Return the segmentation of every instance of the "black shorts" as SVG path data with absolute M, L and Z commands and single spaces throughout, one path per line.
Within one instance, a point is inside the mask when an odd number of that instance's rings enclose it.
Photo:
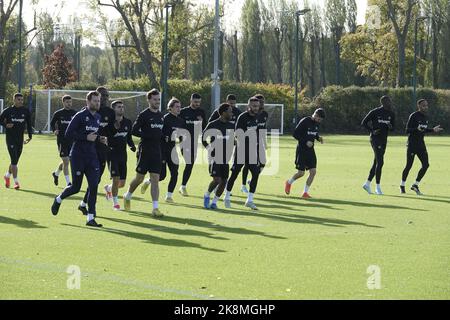
M 297 170 L 302 171 L 306 171 L 311 169 L 315 169 L 317 166 L 317 159 L 314 148 L 305 149 L 298 146 L 297 146 L 295 163 L 296 167 Z
M 111 179 L 112 178 L 119 177 L 120 180 L 126 180 L 127 176 L 127 159 L 125 158 L 115 158 L 111 157 L 109 162 L 110 166 Z
M 229 173 L 230 169 L 228 164 L 221 164 L 213 163 L 209 165 L 209 172 L 211 177 L 217 177 L 227 180 L 229 176 Z
M 21 141 L 17 142 L 13 142 L 7 143 L 8 152 L 10 156 L 11 165 L 17 165 L 18 163 L 23 150 L 23 142 L 19 142 Z
M 137 155 L 137 163 L 136 172 L 140 174 L 145 175 L 148 173 L 159 174 L 161 173 L 162 163 L 162 158 L 160 150 L 153 150 L 141 147 L 140 145 Z
M 58 135 L 57 139 L 57 143 L 59 154 L 61 158 L 68 157 L 69 157 L 70 152 L 72 145 L 72 141 L 68 140 L 63 137 L 59 137 Z

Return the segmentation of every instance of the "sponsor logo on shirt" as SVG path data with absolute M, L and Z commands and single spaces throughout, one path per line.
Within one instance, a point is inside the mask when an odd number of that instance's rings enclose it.
M 90 126 L 86 126 L 85 130 L 88 131 L 92 131 L 94 133 L 98 131 L 98 128 L 96 127 Z
M 388 125 L 392 122 L 390 120 L 386 120 L 378 119 L 378 123 L 386 124 Z
M 163 128 L 163 124 L 155 124 L 153 123 L 150 125 L 152 129 L 158 128 L 156 129 L 161 129 Z
M 316 131 L 307 131 L 307 135 L 316 135 L 319 133 Z
M 120 132 L 118 133 L 117 133 L 113 136 L 116 137 L 126 137 L 128 133 L 129 132 Z
M 61 124 L 69 124 L 70 122 L 71 121 L 61 120 Z
M 424 130 L 428 128 L 428 125 L 426 124 L 419 124 L 419 129 Z

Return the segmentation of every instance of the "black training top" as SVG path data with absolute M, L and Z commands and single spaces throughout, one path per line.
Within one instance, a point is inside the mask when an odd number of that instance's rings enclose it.
M 428 120 L 426 115 L 423 112 L 417 111 L 412 113 L 409 118 L 406 127 L 406 132 L 408 135 L 408 145 L 421 146 L 425 144 L 424 139 L 425 134 L 433 132 L 433 128 L 428 128 Z
M 219 119 L 209 122 L 203 133 L 202 138 L 202 142 L 206 149 L 209 145 L 213 144 L 213 149 L 211 153 L 211 157 L 216 157 L 216 150 L 221 149 L 222 156 L 218 155 L 214 162 L 221 164 L 227 164 L 230 160 L 233 152 L 234 140 L 234 130 L 235 126 L 229 121 L 224 122 L 219 117 Z M 216 139 L 218 140 L 222 140 L 222 144 L 223 145 L 219 146 L 214 143 Z M 210 142 L 208 144 L 207 138 L 209 137 Z
M 200 133 L 203 131 L 207 124 L 206 116 L 204 110 L 200 108 L 196 109 L 194 109 L 189 106 L 182 109 L 181 110 L 180 115 L 179 117 L 185 121 L 185 127 L 191 134 L 191 136 L 194 132 L 194 129 L 196 125 L 200 125 L 201 123 Z
M 293 136 L 298 142 L 298 146 L 303 149 L 313 149 L 315 140 L 319 140 L 320 137 L 319 132 L 319 123 L 313 120 L 314 119 L 310 116 L 301 119 L 294 131 Z M 307 144 L 308 141 L 313 142 L 313 147 L 311 148 L 308 147 Z
M 58 133 L 58 137 L 64 137 L 67 128 L 70 122 L 74 116 L 77 112 L 75 110 L 62 108 L 55 112 L 52 117 L 50 124 L 51 129 L 53 132 L 57 130 L 59 131 Z
M 98 134 L 100 123 L 100 115 L 97 113 L 92 114 L 87 108 L 84 108 L 74 116 L 69 124 L 65 134 L 65 138 L 74 141 L 71 151 L 70 156 L 73 157 L 84 157 L 89 156 L 97 159 L 97 154 L 95 146 L 95 142 L 88 141 L 87 136 L 92 133 Z
M 250 150 L 252 150 L 252 153 L 256 153 L 258 149 L 257 147 L 258 135 L 258 119 L 257 115 L 250 115 L 249 111 L 244 111 L 246 112 L 241 113 L 237 120 L 235 128 L 237 132 L 240 129 L 249 135 L 245 137 L 245 153 L 246 157 L 250 154 Z M 239 151 L 243 146 L 239 144 L 241 140 L 237 134 L 236 136 L 237 140 L 237 145 Z M 254 135 L 251 139 L 249 138 Z
M 382 106 L 377 108 L 370 111 L 362 121 L 361 125 L 367 129 L 370 133 L 370 138 L 376 140 L 386 142 L 388 137 L 389 131 L 393 131 L 395 127 L 395 115 L 393 111 L 387 109 Z M 375 130 L 381 130 L 377 135 L 375 132 Z
M 229 122 L 234 125 L 236 124 L 237 119 L 241 113 L 241 111 L 236 107 L 232 107 L 232 110 L 233 114 L 232 118 Z M 219 109 L 216 109 L 212 114 L 208 121 L 209 122 L 215 121 L 216 120 L 220 118 Z
M 16 142 L 20 144 L 23 143 L 23 136 L 26 127 L 30 140 L 32 138 L 33 132 L 31 121 L 31 117 L 30 113 L 28 109 L 24 107 L 19 107 L 11 106 L 13 107 L 6 108 L 0 116 L 0 124 L 4 126 L 6 130 L 6 139 L 9 143 Z M 13 124 L 13 128 L 7 128 L 6 125 L 9 124 Z
M 111 150 L 110 154 L 112 158 L 126 159 L 127 153 L 126 147 L 128 143 L 129 148 L 135 148 L 135 145 L 133 141 L 131 132 L 132 128 L 132 121 L 124 117 L 120 123 L 120 127 L 117 129 L 115 126 L 113 127 L 112 136 L 109 140 L 109 146 Z
M 175 141 L 172 140 L 172 136 L 174 132 L 178 129 L 185 129 L 185 123 L 180 117 L 176 116 L 171 113 L 166 113 L 168 114 L 164 115 L 162 134 L 163 134 L 163 147 L 168 148 L 170 148 L 167 150 L 172 150 L 175 145 Z
M 139 114 L 134 124 L 133 123 L 132 134 L 135 136 L 141 138 L 140 145 L 145 148 L 159 153 L 161 150 L 162 130 L 164 121 L 162 113 L 159 111 L 154 112 L 149 109 L 151 108 L 147 108 Z

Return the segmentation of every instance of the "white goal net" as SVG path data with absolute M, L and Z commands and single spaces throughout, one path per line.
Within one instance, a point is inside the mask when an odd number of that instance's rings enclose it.
M 263 105 L 265 110 L 269 115 L 267 123 L 267 129 L 269 135 L 275 133 L 270 130 L 278 130 L 279 136 L 284 134 L 284 104 L 267 104 Z M 238 103 L 236 106 L 242 111 L 247 111 L 248 103 Z
M 36 132 L 45 133 L 49 133 L 50 129 L 49 125 L 53 114 L 59 109 L 62 108 L 62 97 L 65 95 L 71 95 L 73 102 L 73 109 L 77 111 L 81 110 L 86 104 L 86 96 L 89 91 L 77 90 L 36 90 L 36 103 L 34 128 Z M 147 92 L 112 91 L 109 91 L 109 96 L 110 102 L 117 100 L 123 101 L 125 106 L 125 117 L 134 122 L 138 114 L 148 106 L 146 96 Z

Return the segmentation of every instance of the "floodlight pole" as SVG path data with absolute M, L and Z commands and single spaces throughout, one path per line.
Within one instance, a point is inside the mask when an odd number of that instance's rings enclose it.
M 220 105 L 220 91 L 221 90 L 220 86 L 219 53 L 219 47 L 220 29 L 219 4 L 219 0 L 215 0 L 215 24 L 214 47 L 214 71 L 212 75 L 213 84 L 212 84 L 211 107 L 212 111 L 213 110 Z

